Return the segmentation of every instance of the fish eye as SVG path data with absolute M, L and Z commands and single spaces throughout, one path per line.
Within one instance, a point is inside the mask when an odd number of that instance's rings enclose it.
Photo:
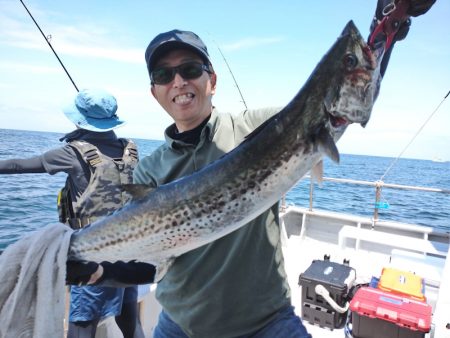
M 355 54 L 349 53 L 344 56 L 343 63 L 347 70 L 351 70 L 355 68 L 357 65 L 358 64 L 358 60 Z

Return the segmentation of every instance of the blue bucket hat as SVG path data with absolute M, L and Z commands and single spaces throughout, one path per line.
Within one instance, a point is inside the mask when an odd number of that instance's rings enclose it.
M 73 102 L 63 109 L 64 114 L 76 125 L 80 128 L 92 131 L 105 132 L 121 126 L 125 124 L 125 122 L 120 120 L 116 114 L 118 108 L 116 99 L 106 91 L 97 89 L 83 89 L 78 93 Z

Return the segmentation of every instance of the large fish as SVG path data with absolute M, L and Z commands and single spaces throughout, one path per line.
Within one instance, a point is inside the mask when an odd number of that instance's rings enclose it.
M 135 260 L 153 263 L 157 265 L 219 238 L 241 227 L 274 204 L 326 155 L 335 161 L 339 161 L 339 154 L 335 144 L 350 123 L 359 123 L 364 127 L 369 119 L 373 104 L 378 92 L 379 72 L 376 59 L 351 20 L 336 41 L 317 66 L 301 90 L 286 107 L 248 136 L 238 147 L 196 173 L 156 188 L 143 197 L 133 201 L 115 213 L 96 222 L 72 235 L 68 259 L 75 260 L 100 261 Z

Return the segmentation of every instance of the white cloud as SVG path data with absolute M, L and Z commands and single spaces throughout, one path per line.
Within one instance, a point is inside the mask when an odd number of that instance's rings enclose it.
M 225 44 L 223 45 L 223 49 L 228 51 L 232 51 L 247 48 L 251 48 L 264 45 L 274 44 L 280 42 L 284 40 L 284 38 L 278 37 L 268 37 L 266 38 L 248 38 L 242 39 L 233 43 Z
M 111 43 L 111 33 L 103 28 L 90 24 L 80 24 L 78 28 L 65 24 L 51 23 L 43 31 L 50 43 L 58 54 L 62 54 L 79 57 L 98 58 L 128 63 L 139 64 L 143 64 L 142 49 L 124 46 L 122 43 L 118 44 Z M 19 20 L 18 14 L 8 11 L 0 14 L 0 44 L 12 47 L 26 49 L 45 51 L 49 48 L 42 35 L 35 26 L 31 19 L 22 15 Z
M 62 70 L 58 67 L 53 67 L 41 66 L 33 65 L 28 63 L 24 63 L 11 61 L 2 61 L 0 64 L 0 68 L 2 69 L 9 70 L 13 69 L 15 73 L 19 72 L 28 73 L 41 74 L 58 73 Z

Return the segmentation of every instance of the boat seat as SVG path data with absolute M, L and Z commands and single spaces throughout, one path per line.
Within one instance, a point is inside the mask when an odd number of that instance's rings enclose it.
M 431 254 L 444 257 L 447 257 L 447 248 L 444 244 L 419 238 L 414 238 L 375 230 L 369 229 L 364 229 L 357 227 L 348 225 L 344 225 L 339 232 L 339 237 L 338 242 L 341 249 L 346 248 L 346 239 L 352 239 L 356 240 L 356 249 L 359 249 L 360 241 L 363 241 L 380 244 L 387 245 L 391 247 L 410 250 L 416 252 Z

